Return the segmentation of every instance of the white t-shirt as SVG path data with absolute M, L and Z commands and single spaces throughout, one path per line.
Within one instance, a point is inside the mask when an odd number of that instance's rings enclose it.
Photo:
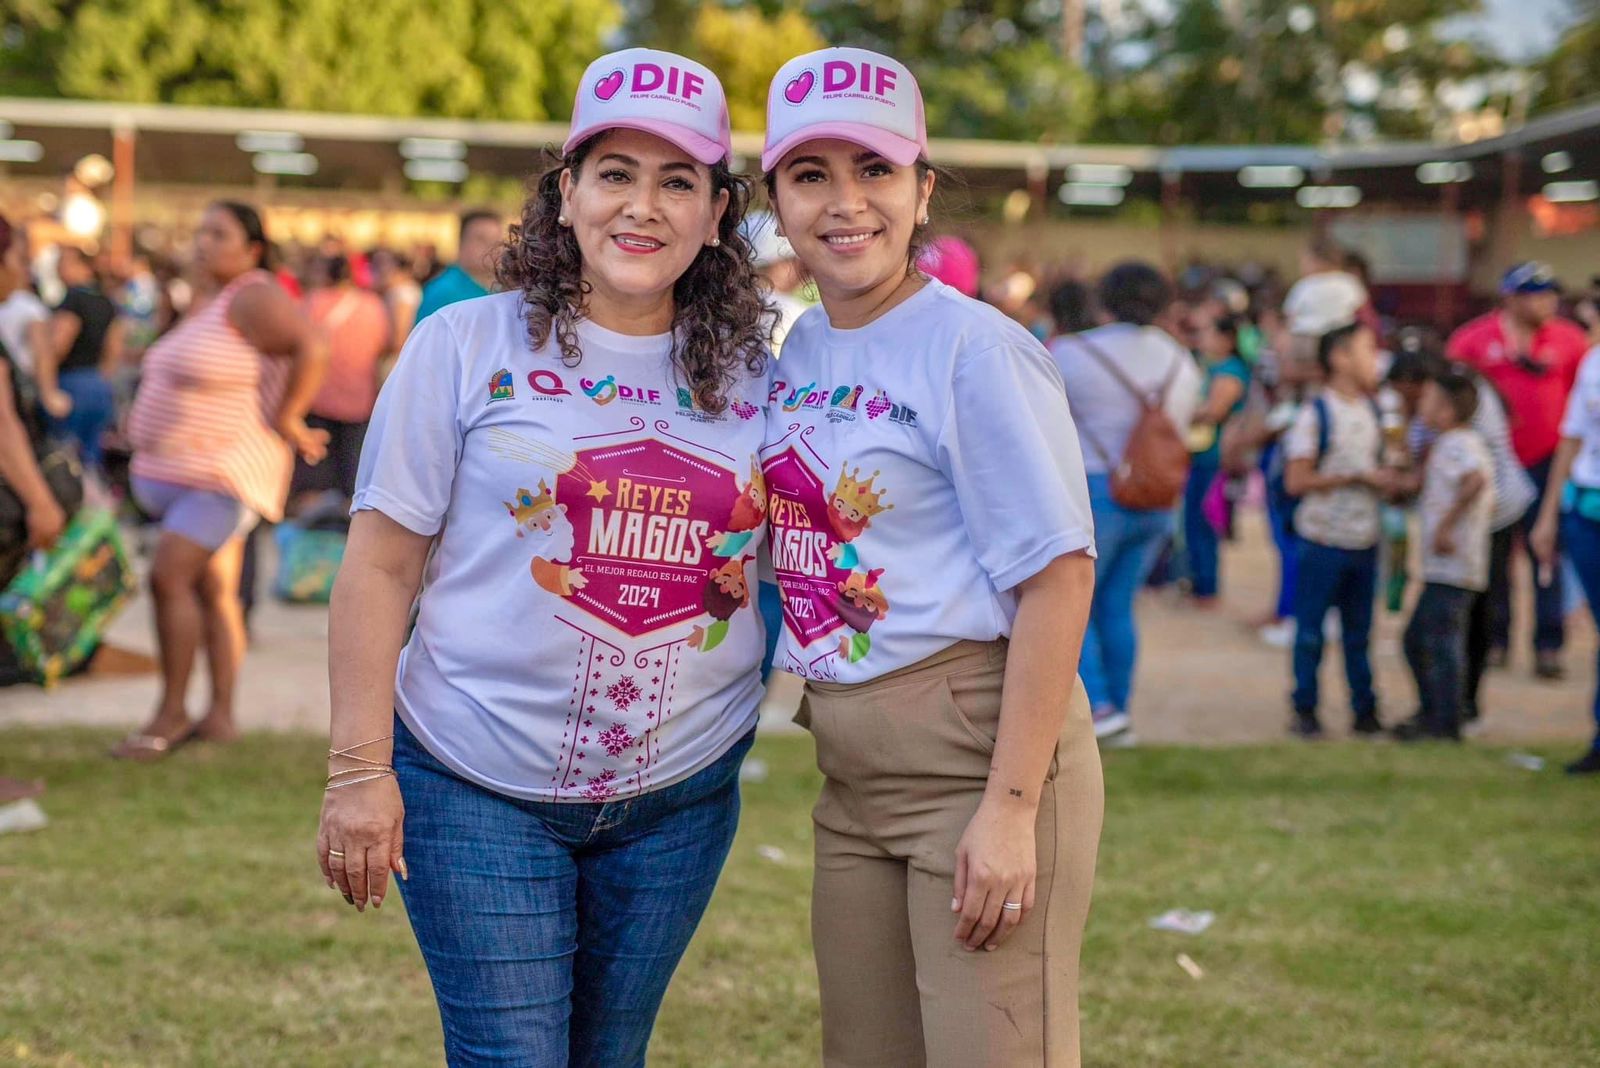
M 1366 486 L 1352 485 L 1303 495 L 1294 513 L 1296 534 L 1315 543 L 1336 548 L 1355 550 L 1373 547 L 1379 540 L 1379 503 L 1375 492 Z M 1329 423 L 1326 430 L 1327 449 L 1315 469 L 1321 475 L 1352 475 L 1377 469 L 1381 428 L 1371 400 L 1364 397 L 1348 398 L 1328 389 L 1322 391 Z M 1302 406 L 1285 439 L 1285 460 L 1318 459 L 1319 417 L 1316 404 L 1310 400 Z
M 1562 437 L 1579 439 L 1581 444 L 1571 470 L 1571 481 L 1578 486 L 1591 489 L 1600 489 L 1600 346 L 1591 350 L 1580 365 L 1573 389 L 1570 394 L 1561 428 Z
M 463 776 L 504 794 L 538 800 L 599 801 L 667 787 L 714 762 L 752 727 L 763 691 L 759 670 L 764 644 L 760 615 L 750 605 L 753 562 L 765 532 L 766 500 L 758 466 L 767 378 L 740 383 L 726 412 L 712 417 L 680 392 L 670 362 L 671 336 L 631 337 L 580 322 L 581 364 L 566 367 L 554 343 L 532 352 L 517 291 L 452 304 L 417 325 L 381 393 L 366 436 L 353 510 L 376 509 L 418 534 L 439 534 L 412 635 L 399 661 L 396 710 L 431 753 Z
M 1494 508 L 1493 462 L 1486 444 L 1478 432 L 1466 425 L 1440 435 L 1428 452 L 1419 507 L 1422 525 L 1423 581 L 1447 584 L 1464 590 L 1483 591 L 1488 587 L 1490 527 Z M 1456 502 L 1463 478 L 1474 472 L 1481 474 L 1486 483 L 1453 528 L 1454 550 L 1449 556 L 1434 552 L 1434 538 L 1443 519 Z
M 1078 441 L 1057 369 L 1038 341 L 1001 313 L 934 280 L 864 328 L 836 330 L 821 307 L 808 311 L 791 330 L 769 399 L 763 463 L 769 489 L 772 564 L 784 598 L 784 642 L 776 664 L 806 678 L 856 684 L 913 664 L 963 639 L 986 641 L 1009 635 L 1016 608 L 1015 586 L 1064 554 L 1093 549 L 1092 520 Z
M 1521 520 L 1536 497 L 1536 487 L 1516 457 L 1511 441 L 1509 423 L 1503 402 L 1494 387 L 1480 377 L 1477 381 L 1478 404 L 1470 425 L 1482 438 L 1489 451 L 1493 468 L 1494 508 L 1491 518 L 1491 531 L 1498 532 Z M 1414 419 L 1410 430 L 1413 456 L 1424 454 L 1435 437 L 1418 419 Z
M 1138 387 L 1153 397 L 1170 381 L 1161 406 L 1181 433 L 1186 433 L 1201 399 L 1202 377 L 1191 354 L 1159 327 L 1116 323 L 1051 340 L 1049 350 L 1059 368 L 1075 417 L 1087 474 L 1104 475 L 1120 461 L 1144 405 L 1085 347 L 1080 338 L 1099 348 Z
M 29 328 L 32 324 L 50 319 L 50 311 L 33 293 L 24 289 L 18 289 L 0 304 L 0 340 L 16 364 L 30 374 L 34 372 L 34 354 L 30 346 L 28 335 Z

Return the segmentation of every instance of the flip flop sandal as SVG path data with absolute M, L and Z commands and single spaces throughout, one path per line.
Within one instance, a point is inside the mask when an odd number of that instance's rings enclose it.
M 152 763 L 166 758 L 193 739 L 195 730 L 190 728 L 173 738 L 139 732 L 128 735 L 109 753 L 112 758 L 144 763 Z

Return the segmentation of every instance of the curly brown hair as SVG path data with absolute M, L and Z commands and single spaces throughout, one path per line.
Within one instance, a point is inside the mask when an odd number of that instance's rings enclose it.
M 719 247 L 704 247 L 674 286 L 673 367 L 702 409 L 717 414 L 726 408 L 729 388 L 745 373 L 759 376 L 765 369 L 774 318 L 753 265 L 751 247 L 739 229 L 750 200 L 750 182 L 720 161 L 710 168 L 711 197 L 726 189 L 729 201 L 718 226 Z M 582 255 L 573 231 L 557 222 L 561 211 L 560 174 L 569 168 L 575 177 L 603 134 L 596 134 L 563 156 L 547 149 L 547 166 L 530 184 L 520 223 L 513 225 L 495 274 L 502 289 L 522 291 L 530 343 L 537 350 L 555 337 L 566 366 L 577 366 L 583 357 L 575 325 L 587 316 L 586 299 L 591 286 L 582 279 Z

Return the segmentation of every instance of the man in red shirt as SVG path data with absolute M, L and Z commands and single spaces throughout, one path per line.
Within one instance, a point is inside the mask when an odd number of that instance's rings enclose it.
M 1580 326 L 1557 316 L 1561 290 L 1551 270 L 1541 263 L 1521 263 L 1507 272 L 1501 284 L 1502 308 L 1463 324 L 1448 340 L 1447 356 L 1476 370 L 1495 387 L 1505 401 L 1510 420 L 1513 449 L 1540 493 L 1521 523 L 1524 541 L 1546 491 L 1552 457 L 1560 438 L 1560 425 L 1579 365 L 1590 345 Z M 1558 680 L 1563 673 L 1560 655 L 1564 636 L 1559 566 L 1549 586 L 1540 585 L 1534 564 L 1536 623 L 1534 639 L 1537 675 Z M 1510 632 L 1509 543 L 1502 542 L 1491 560 L 1491 662 L 1504 663 Z

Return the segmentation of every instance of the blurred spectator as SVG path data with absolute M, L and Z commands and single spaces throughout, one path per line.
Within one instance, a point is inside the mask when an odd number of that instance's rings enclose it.
M 328 435 L 307 426 L 304 416 L 320 384 L 322 352 L 313 327 L 268 271 L 269 244 L 259 214 L 248 205 L 223 200 L 208 207 L 194 238 L 196 277 L 216 295 L 150 347 L 128 429 L 133 448 L 133 493 L 140 507 L 162 524 L 150 577 L 160 650 L 162 693 L 151 720 L 117 747 L 114 756 L 142 760 L 160 759 L 193 736 L 226 742 L 235 738 L 234 697 L 246 639 L 240 592 L 245 536 L 259 519 L 281 519 L 295 454 L 319 460 Z M 211 684 L 209 705 L 200 720 L 192 724 L 185 704 L 195 656 L 205 648 Z
M 1551 270 L 1541 263 L 1524 263 L 1511 268 L 1501 281 L 1502 307 L 1464 324 L 1448 339 L 1447 355 L 1475 369 L 1501 393 L 1510 417 L 1512 442 L 1518 459 L 1536 486 L 1537 498 L 1520 523 L 1524 536 L 1537 517 L 1539 503 L 1547 492 L 1559 494 L 1562 487 L 1549 485 L 1551 460 L 1561 436 L 1560 427 L 1567 400 L 1588 344 L 1584 331 L 1574 323 L 1558 317 L 1559 285 Z M 1535 671 L 1541 678 L 1558 679 L 1563 675 L 1561 652 L 1565 638 L 1559 565 L 1545 584 L 1535 574 Z M 1491 580 L 1491 666 L 1502 666 L 1507 660 L 1512 619 L 1509 562 L 1496 563 Z M 1509 541 L 1497 546 L 1510 556 Z
M 490 211 L 478 210 L 462 214 L 461 221 L 457 262 L 428 283 L 423 290 L 422 299 L 415 321 L 420 322 L 438 309 L 452 303 L 487 295 L 494 282 L 495 263 L 499 249 L 506 239 L 505 227 L 499 215 Z
M 1049 303 L 1055 336 L 1079 333 L 1093 328 L 1099 324 L 1094 314 L 1092 295 L 1088 286 L 1074 279 L 1067 279 L 1057 284 L 1050 292 Z
M 812 305 L 802 297 L 805 286 L 805 274 L 788 240 L 779 233 L 776 216 L 767 211 L 750 214 L 743 225 L 747 239 L 752 245 L 755 266 L 771 287 L 766 301 L 775 308 L 771 348 L 775 355 L 781 355 L 783 340 L 799 316 Z
M 299 458 L 294 479 L 295 493 L 336 489 L 346 498 L 353 497 L 362 444 L 378 392 L 381 360 L 392 348 L 392 323 L 380 296 L 355 286 L 347 257 L 334 254 L 321 262 L 319 282 L 305 302 L 310 321 L 322 331 L 329 352 L 326 373 L 306 420 L 308 426 L 328 432 L 327 459 L 314 466 Z
M 1301 253 L 1302 277 L 1291 287 L 1284 301 L 1283 309 L 1289 333 L 1301 341 L 1293 358 L 1307 359 L 1314 358 L 1317 339 L 1338 328 L 1361 320 L 1369 301 L 1366 289 L 1359 279 L 1346 269 L 1346 253 L 1331 238 L 1320 236 L 1311 240 Z
M 1154 324 L 1172 302 L 1172 290 L 1158 270 L 1142 262 L 1128 262 L 1111 269 L 1099 285 L 1098 304 L 1112 322 L 1088 331 L 1056 338 L 1048 346 L 1060 367 L 1082 445 L 1096 530 L 1096 590 L 1079 667 L 1092 704 L 1097 737 L 1131 736 L 1129 703 L 1138 646 L 1133 600 L 1174 528 L 1172 510 L 1128 510 L 1111 498 L 1110 471 L 1119 463 L 1148 398 L 1156 398 L 1181 433 L 1188 427 L 1199 400 L 1200 376 L 1189 353 Z
M 1237 352 L 1240 320 L 1227 314 L 1201 322 L 1196 331 L 1196 350 L 1203 377 L 1200 406 L 1194 414 L 1189 434 L 1191 468 L 1183 505 L 1184 537 L 1193 596 L 1200 607 L 1214 607 L 1219 583 L 1219 532 L 1210 513 L 1214 511 L 1209 496 L 1222 493 L 1221 443 L 1226 424 L 1243 410 L 1251 370 Z
M 114 303 L 103 293 L 93 263 L 83 250 L 69 245 L 61 247 L 56 270 L 68 290 L 51 317 L 49 347 L 39 360 L 36 373 L 44 406 L 51 418 L 51 432 L 71 437 L 79 446 L 86 468 L 100 468 L 102 436 L 114 417 L 114 399 L 108 376 L 120 363 L 125 324 L 119 321 Z
M 25 372 L 34 374 L 38 363 L 37 355 L 49 349 L 49 310 L 29 286 L 29 254 L 23 231 L 8 227 L 9 243 L 6 251 L 4 268 L 12 282 L 11 294 L 0 301 L 0 343 L 9 351 L 12 361 Z
M 380 247 L 371 251 L 369 261 L 371 265 L 373 289 L 382 299 L 387 309 L 391 324 L 391 343 L 390 354 L 398 354 L 414 325 L 422 297 L 421 287 L 411 275 L 409 264 L 402 255 L 389 249 Z

